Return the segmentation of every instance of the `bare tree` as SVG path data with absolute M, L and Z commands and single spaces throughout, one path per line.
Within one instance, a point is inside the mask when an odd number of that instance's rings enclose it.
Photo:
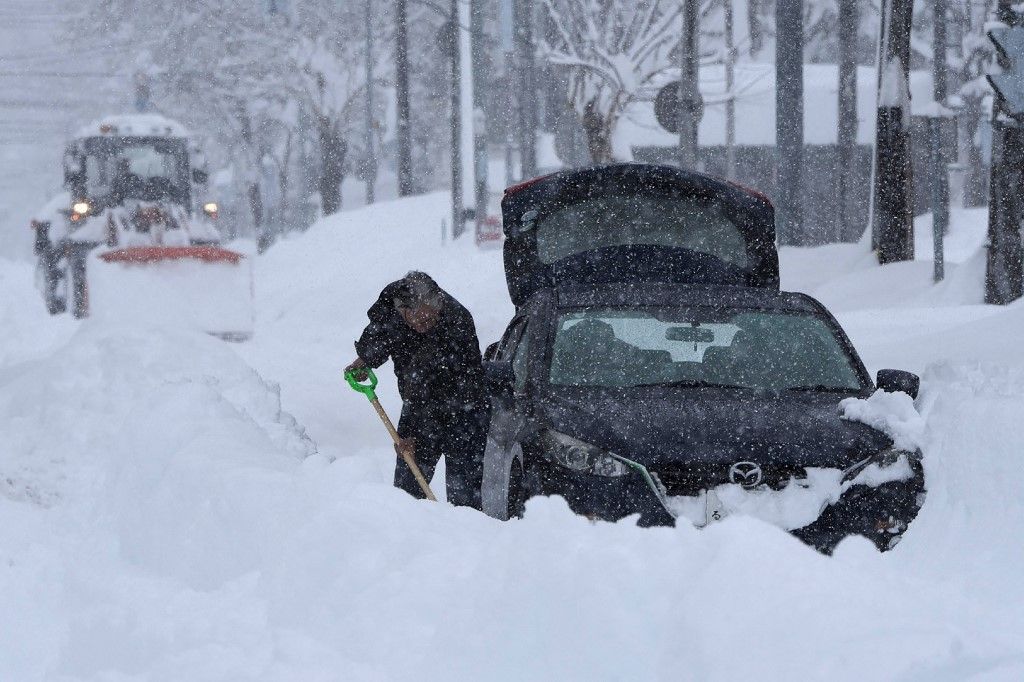
M 93 26 L 115 27 L 112 39 L 138 58 L 141 68 L 155 77 L 155 100 L 162 111 L 215 134 L 231 163 L 240 194 L 248 195 L 254 224 L 259 225 L 269 216 L 268 194 L 277 200 L 279 218 L 298 197 L 295 181 L 298 148 L 312 141 L 319 150 L 319 176 L 317 185 L 325 212 L 340 210 L 342 181 L 350 167 L 351 152 L 366 147 L 365 123 L 357 115 L 367 92 L 365 63 L 374 60 L 378 87 L 392 73 L 385 63 L 391 40 L 391 24 L 383 13 L 387 8 L 378 2 L 371 22 L 378 37 L 374 54 L 366 54 L 364 7 L 356 3 L 315 0 L 297 3 L 287 12 L 270 12 L 248 0 L 184 0 L 172 3 L 149 0 L 91 0 L 84 20 Z
M 329 41 L 317 34 L 300 34 L 295 36 L 288 63 L 292 75 L 287 82 L 290 93 L 310 111 L 320 152 L 320 175 L 318 186 L 323 214 L 331 214 L 341 210 L 341 185 L 351 164 L 348 158 L 350 146 L 365 145 L 365 122 L 362 116 L 367 90 L 365 78 L 365 56 L 359 51 L 364 49 L 364 42 L 335 34 L 335 40 Z
M 582 120 L 592 160 L 599 163 L 631 158 L 630 149 L 616 146 L 614 134 L 617 124 L 625 109 L 637 96 L 639 90 L 669 67 L 668 53 L 679 41 L 680 3 L 667 0 L 647 0 L 639 3 L 634 0 L 543 0 L 551 25 L 550 37 L 543 48 L 549 63 L 566 67 L 570 72 L 569 100 Z

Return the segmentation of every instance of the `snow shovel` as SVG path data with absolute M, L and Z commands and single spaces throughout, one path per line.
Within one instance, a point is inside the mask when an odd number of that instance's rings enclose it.
M 401 456 L 411 471 L 428 500 L 437 501 L 429 485 L 415 461 L 413 455 L 399 446 L 400 442 L 400 437 L 391 420 L 377 398 L 375 391 L 378 381 L 372 369 L 366 368 L 349 370 L 345 372 L 345 379 L 352 389 L 366 396 L 372 405 L 391 436 Z M 360 382 L 357 376 L 360 372 L 365 372 L 367 376 L 366 383 Z

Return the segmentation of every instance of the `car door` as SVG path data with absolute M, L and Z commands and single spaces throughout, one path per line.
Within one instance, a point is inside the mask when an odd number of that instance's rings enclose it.
M 503 520 L 507 518 L 508 502 L 507 497 L 509 482 L 513 466 L 522 466 L 522 450 L 516 438 L 524 426 L 528 407 L 523 399 L 526 393 L 529 344 L 530 317 L 524 313 L 515 317 L 509 324 L 493 355 L 493 361 L 511 363 L 514 378 L 512 396 L 492 396 L 492 413 L 484 459 L 482 494 L 483 511 L 489 515 Z

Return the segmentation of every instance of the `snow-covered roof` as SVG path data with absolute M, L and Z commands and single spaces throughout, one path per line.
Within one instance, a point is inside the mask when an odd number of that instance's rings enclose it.
M 190 131 L 177 121 L 154 113 L 144 114 L 127 114 L 107 116 L 92 122 L 78 131 L 76 137 L 89 137 L 101 135 L 190 137 Z
M 736 116 L 736 144 L 743 146 L 773 146 L 775 142 L 775 65 L 771 63 L 740 63 L 735 66 Z M 804 69 L 804 110 L 805 144 L 836 144 L 838 124 L 838 66 L 831 64 L 805 64 Z M 725 73 L 723 65 L 701 67 L 700 85 L 705 101 L 705 109 L 698 133 L 699 143 L 703 146 L 725 145 Z M 665 130 L 656 122 L 652 101 L 639 101 L 629 105 L 615 135 L 633 147 L 656 146 L 675 146 L 678 142 L 678 136 Z M 858 144 L 870 144 L 874 141 L 875 100 L 877 77 L 874 67 L 858 67 L 857 90 Z M 910 77 L 911 108 L 913 114 L 923 114 L 933 103 L 931 73 L 926 71 L 912 71 Z M 654 91 L 674 78 L 667 75 Z

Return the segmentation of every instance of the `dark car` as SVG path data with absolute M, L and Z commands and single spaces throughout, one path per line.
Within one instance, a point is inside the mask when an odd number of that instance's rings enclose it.
M 504 197 L 506 277 L 517 312 L 500 341 L 488 348 L 485 365 L 494 395 L 483 491 L 484 510 L 499 519 L 521 514 L 528 497 L 560 494 L 576 513 L 611 521 L 635 514 L 642 526 L 673 524 L 681 518 L 701 527 L 735 512 L 756 516 L 777 524 L 826 552 L 851 533 L 867 536 L 882 550 L 893 546 L 916 515 L 925 493 L 920 453 L 895 450 L 889 436 L 866 425 L 840 418 L 840 400 L 870 395 L 876 388 L 841 327 L 822 305 L 807 295 L 779 292 L 773 209 L 763 196 L 712 178 L 661 167 L 625 165 L 560 173 L 511 190 Z M 878 374 L 878 388 L 917 393 L 917 376 L 885 369 Z
M 490 350 L 487 368 L 497 394 L 486 458 L 484 510 L 500 518 L 521 513 L 526 498 L 536 495 L 562 495 L 576 513 L 610 521 L 638 513 L 640 525 L 665 525 L 685 517 L 699 527 L 734 512 L 761 516 L 826 551 L 850 533 L 868 536 L 883 550 L 893 545 L 916 515 L 925 492 L 920 453 L 893 450 L 890 437 L 864 424 L 841 419 L 838 404 L 841 398 L 870 395 L 876 388 L 842 329 L 819 303 L 804 295 L 737 287 L 647 284 L 562 285 L 538 292 L 522 307 L 498 344 Z M 916 393 L 916 378 L 904 372 L 880 371 L 879 388 Z

